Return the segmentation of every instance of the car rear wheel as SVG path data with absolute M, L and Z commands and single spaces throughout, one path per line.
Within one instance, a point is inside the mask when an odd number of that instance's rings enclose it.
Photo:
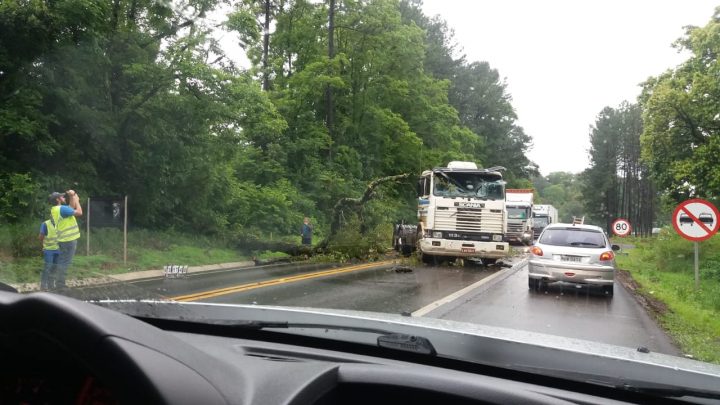
M 608 296 L 612 297 L 614 294 L 614 285 L 610 285 L 608 286 L 603 286 L 603 293 Z
M 540 286 L 540 280 L 531 278 L 528 278 L 528 285 L 529 289 L 534 290 L 538 290 Z

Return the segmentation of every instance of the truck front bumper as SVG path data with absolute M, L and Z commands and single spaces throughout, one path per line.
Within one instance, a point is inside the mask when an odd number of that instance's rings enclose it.
M 440 256 L 492 258 L 498 259 L 503 258 L 508 256 L 510 252 L 510 245 L 506 242 L 491 242 L 452 240 L 427 238 L 421 239 L 419 244 L 421 250 L 424 254 Z
M 509 242 L 515 242 L 527 244 L 531 244 L 533 240 L 533 236 L 529 232 L 523 233 L 509 233 L 509 231 L 506 235 L 506 240 Z

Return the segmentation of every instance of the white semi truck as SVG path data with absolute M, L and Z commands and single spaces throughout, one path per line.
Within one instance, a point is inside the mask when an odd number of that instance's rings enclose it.
M 488 169 L 479 169 L 474 162 L 452 161 L 445 167 L 439 167 L 423 172 L 418 183 L 418 213 L 417 244 L 419 253 L 423 261 L 430 263 L 440 260 L 454 260 L 458 258 L 480 258 L 484 264 L 490 264 L 509 255 L 509 244 L 504 240 L 506 231 L 505 184 L 501 173 L 502 167 L 495 167 Z
M 532 244 L 533 240 L 533 204 L 534 194 L 532 189 L 506 189 L 507 226 L 506 241 L 521 243 L 528 245 Z
M 556 223 L 559 221 L 558 214 L 558 210 L 554 206 L 550 205 L 543 205 L 539 204 L 534 206 L 533 211 L 533 217 L 534 237 L 537 238 L 546 226 L 552 223 Z

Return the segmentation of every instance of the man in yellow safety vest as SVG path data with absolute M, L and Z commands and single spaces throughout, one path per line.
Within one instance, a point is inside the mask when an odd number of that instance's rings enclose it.
M 55 274 L 57 262 L 59 255 L 59 247 L 57 237 L 57 229 L 53 220 L 51 219 L 42 223 L 40 229 L 39 238 L 43 245 L 44 267 L 41 276 L 41 280 L 40 287 L 43 292 L 56 287 L 54 285 L 50 285 L 51 275 Z
M 56 288 L 64 288 L 68 268 L 71 263 L 77 247 L 77 241 L 80 237 L 80 233 L 76 218 L 83 215 L 82 207 L 79 202 L 79 197 L 74 190 L 69 190 L 65 193 L 53 192 L 49 197 L 49 201 L 52 206 L 50 211 L 52 219 L 56 227 L 59 252 L 55 274 L 51 274 L 50 281 L 50 285 Z M 66 198 L 69 200 L 66 206 Z

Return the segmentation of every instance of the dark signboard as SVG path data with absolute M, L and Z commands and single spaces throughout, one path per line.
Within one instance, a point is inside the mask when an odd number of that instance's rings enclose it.
M 90 197 L 89 214 L 85 219 L 89 219 L 90 225 L 92 227 L 115 227 L 122 228 L 124 219 L 124 210 L 125 210 L 123 198 L 117 197 Z

